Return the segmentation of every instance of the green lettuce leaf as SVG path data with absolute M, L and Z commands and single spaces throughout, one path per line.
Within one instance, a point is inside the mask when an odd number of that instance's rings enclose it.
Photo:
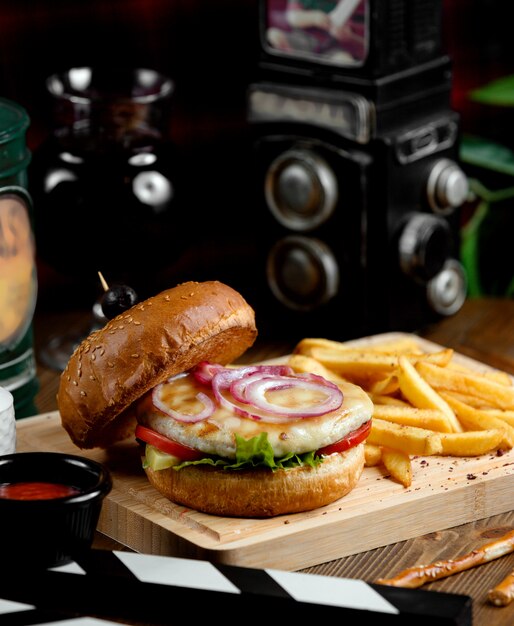
M 259 467 L 265 467 L 275 471 L 279 469 L 288 469 L 304 465 L 315 467 L 322 463 L 322 458 L 313 451 L 301 454 L 290 453 L 280 458 L 274 457 L 273 449 L 268 439 L 267 433 L 264 432 L 247 440 L 236 434 L 236 459 L 233 461 L 219 457 L 207 457 L 192 461 L 186 461 L 173 467 L 176 471 L 189 465 L 195 465 L 206 464 L 221 467 L 227 470 L 249 469 Z

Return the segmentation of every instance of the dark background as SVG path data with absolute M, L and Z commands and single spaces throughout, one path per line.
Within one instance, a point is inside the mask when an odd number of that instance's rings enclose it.
M 236 133 L 244 122 L 245 89 L 250 81 L 258 48 L 257 29 L 257 0 L 73 0 L 3 0 L 0 7 L 0 94 L 27 107 L 33 122 L 28 138 L 33 148 L 47 131 L 44 82 L 48 75 L 74 66 L 103 64 L 150 67 L 170 75 L 176 83 L 174 124 L 172 130 L 175 140 L 188 143 L 200 139 L 218 140 L 226 133 Z M 482 107 L 469 103 L 468 91 L 498 77 L 514 72 L 514 37 L 507 3 L 501 0 L 444 0 L 443 34 L 446 48 L 453 60 L 454 72 L 454 107 L 463 114 L 463 128 L 490 128 L 492 121 Z
M 244 113 L 244 88 L 256 49 L 256 5 L 254 0 L 224 0 L 213 2 L 206 0 L 57 0 L 52 2 L 44 0 L 5 0 L 0 6 L 0 93 L 26 106 L 33 121 L 28 137 L 31 147 L 35 147 L 47 130 L 47 115 L 44 82 L 49 75 L 72 67 L 105 64 L 117 67 L 150 67 L 169 75 L 175 82 L 173 138 L 180 143 L 209 138 L 216 139 L 224 132 L 232 132 L 242 121 Z
M 31 119 L 27 140 L 30 150 L 36 150 L 49 132 L 49 104 L 43 85 L 48 75 L 76 66 L 106 64 L 117 66 L 151 67 L 170 76 L 176 84 L 169 130 L 172 140 L 189 155 L 192 178 L 201 186 L 207 181 L 211 188 L 202 196 L 208 199 L 190 207 L 199 221 L 220 214 L 219 227 L 228 233 L 235 210 L 249 229 L 255 228 L 259 217 L 253 214 L 244 177 L 246 156 L 237 149 L 247 130 L 245 119 L 246 88 L 253 81 L 258 45 L 257 0 L 59 0 L 51 2 L 44 0 L 4 0 L 0 7 L 0 95 L 20 103 L 27 109 Z M 468 96 L 470 90 L 514 71 L 512 24 L 507 2 L 499 0 L 445 0 L 443 31 L 445 46 L 453 61 L 453 81 L 452 106 L 461 114 L 463 130 L 509 141 L 510 110 L 502 113 L 502 123 L 498 124 L 498 112 L 471 102 Z M 63 287 L 67 284 L 41 263 L 40 268 L 40 306 L 52 306 L 59 293 L 53 286 Z M 194 240 L 194 232 L 179 234 Z

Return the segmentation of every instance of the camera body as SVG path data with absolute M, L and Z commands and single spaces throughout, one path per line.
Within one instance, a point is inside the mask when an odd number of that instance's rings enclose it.
M 247 112 L 251 135 L 257 218 L 261 225 L 251 300 L 267 314 L 260 324 L 261 332 L 300 335 L 320 333 L 341 339 L 391 330 L 413 331 L 460 308 L 466 295 L 466 277 L 459 262 L 459 206 L 467 199 L 467 179 L 458 164 L 459 117 L 450 107 L 451 62 L 441 51 L 441 1 L 433 0 L 345 0 L 346 11 L 357 13 L 362 35 L 359 47 L 328 54 L 327 47 L 313 49 L 301 38 L 280 39 L 273 30 L 286 19 L 287 5 L 269 0 L 261 4 L 260 26 L 261 54 L 258 79 L 249 87 Z

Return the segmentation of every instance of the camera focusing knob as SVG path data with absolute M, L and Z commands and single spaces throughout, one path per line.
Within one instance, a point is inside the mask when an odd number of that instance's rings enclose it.
M 448 259 L 440 272 L 427 283 L 427 299 L 433 310 L 442 315 L 450 316 L 457 312 L 462 306 L 465 300 L 467 291 L 467 282 L 464 270 L 460 262 L 454 259 Z
M 437 213 L 444 214 L 448 214 L 464 203 L 467 197 L 469 188 L 467 177 L 460 167 L 453 161 L 448 159 L 440 159 L 433 167 L 430 173 L 427 184 L 427 196 L 430 207 Z
M 331 168 L 323 158 L 311 151 L 300 149 L 294 149 L 286 152 L 277 157 L 271 164 L 265 177 L 265 194 L 267 205 L 278 222 L 286 228 L 297 231 L 306 231 L 311 230 L 326 221 L 332 214 L 335 208 L 338 196 L 338 187 L 337 180 Z
M 291 309 L 301 311 L 307 311 L 312 310 L 326 303 L 337 294 L 339 287 L 339 270 L 337 262 L 332 252 L 328 246 L 319 240 L 302 236 L 291 235 L 276 242 L 268 255 L 267 266 L 267 280 L 272 292 L 279 302 Z
M 451 233 L 449 225 L 443 218 L 430 214 L 417 213 L 410 218 L 400 234 L 399 241 L 399 261 L 401 269 L 408 275 L 420 281 L 425 282 L 431 279 L 441 271 L 450 253 L 451 243 Z

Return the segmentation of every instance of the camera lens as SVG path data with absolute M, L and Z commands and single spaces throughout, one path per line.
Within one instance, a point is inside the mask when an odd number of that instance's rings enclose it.
M 311 230 L 326 221 L 332 214 L 335 208 L 338 194 L 337 181 L 332 170 L 325 160 L 311 151 L 298 149 L 286 152 L 275 159 L 271 164 L 268 170 L 265 181 L 265 194 L 267 205 L 278 222 L 289 229 L 297 231 L 306 231 Z
M 427 197 L 430 206 L 435 213 L 446 215 L 452 213 L 454 209 L 462 205 L 466 200 L 469 188 L 467 177 L 460 167 L 454 162 L 448 159 L 440 159 L 433 167 L 430 173 L 427 184 Z
M 431 279 L 442 270 L 445 262 L 450 255 L 451 243 L 451 232 L 448 223 L 443 219 L 433 215 L 419 213 L 411 217 L 404 228 L 399 239 L 399 260 L 401 269 L 408 275 L 423 282 Z
M 267 273 L 268 283 L 275 297 L 283 304 L 292 309 L 306 311 L 312 310 L 326 303 L 337 293 L 339 285 L 339 272 L 337 262 L 331 250 L 322 242 L 318 240 L 300 236 L 290 236 L 278 241 L 269 253 L 267 265 Z
M 465 273 L 461 264 L 456 259 L 448 259 L 440 273 L 439 273 L 427 283 L 427 297 L 429 304 L 433 310 L 442 315 L 450 316 L 456 313 L 462 306 L 465 300 L 467 291 L 467 283 Z

